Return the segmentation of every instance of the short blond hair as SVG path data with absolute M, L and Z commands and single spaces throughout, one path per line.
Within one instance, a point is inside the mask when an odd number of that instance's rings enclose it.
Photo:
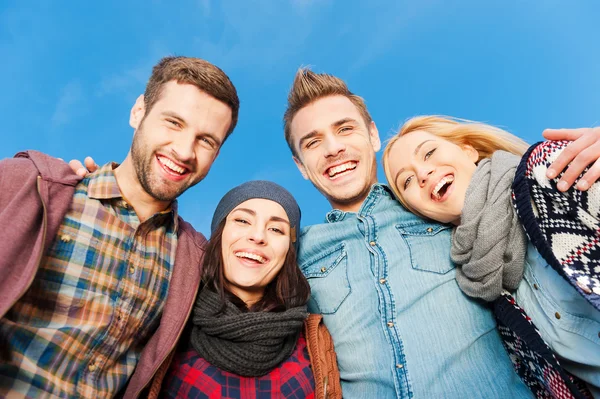
M 322 98 L 330 96 L 339 95 L 347 97 L 357 108 L 367 126 L 371 123 L 372 119 L 362 98 L 352 93 L 348 88 L 344 81 L 332 75 L 322 73 L 318 74 L 305 67 L 298 70 L 295 76 L 293 84 L 288 95 L 288 103 L 287 108 L 284 114 L 284 132 L 286 141 L 294 156 L 298 155 L 291 138 L 291 123 L 296 114 L 303 108 Z
M 486 158 L 490 158 L 495 151 L 502 150 L 521 156 L 527 149 L 529 145 L 524 141 L 516 136 L 502 129 L 488 124 L 453 117 L 434 115 L 428 116 L 419 116 L 408 119 L 403 125 L 395 136 L 390 139 L 384 151 L 382 159 L 385 175 L 392 190 L 398 199 L 406 206 L 401 197 L 398 189 L 392 179 L 389 166 L 389 157 L 390 149 L 399 138 L 412 132 L 421 131 L 429 133 L 442 138 L 460 146 L 470 145 L 478 151 L 479 156 L 477 162 Z

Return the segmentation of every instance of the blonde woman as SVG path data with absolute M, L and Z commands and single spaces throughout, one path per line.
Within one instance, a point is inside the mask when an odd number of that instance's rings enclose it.
M 508 291 L 531 318 L 543 338 L 557 355 L 564 369 L 586 382 L 596 398 L 600 396 L 600 247 L 597 242 L 600 229 L 600 184 L 593 184 L 587 192 L 571 189 L 564 193 L 555 187 L 562 176 L 550 180 L 545 176 L 548 168 L 569 142 L 543 142 L 529 148 L 526 143 L 505 131 L 486 124 L 439 116 L 423 116 L 410 119 L 390 141 L 383 155 L 384 170 L 389 183 L 399 201 L 415 214 L 441 222 L 454 224 L 451 255 L 457 266 L 457 283 L 467 295 L 489 302 L 494 302 Z

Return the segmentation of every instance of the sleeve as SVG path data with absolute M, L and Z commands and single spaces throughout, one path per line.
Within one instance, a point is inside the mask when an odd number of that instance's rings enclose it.
M 532 146 L 524 155 L 517 169 L 513 186 L 513 200 L 519 217 L 530 241 L 545 260 L 594 306 L 600 311 L 600 183 L 594 183 L 589 190 L 582 192 L 573 187 L 564 193 L 557 189 L 557 184 L 561 177 L 562 173 L 554 179 L 547 179 L 546 170 L 570 142 L 564 141 L 547 141 Z

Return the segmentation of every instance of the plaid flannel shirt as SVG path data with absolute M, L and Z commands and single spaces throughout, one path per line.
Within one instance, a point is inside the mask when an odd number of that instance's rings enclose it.
M 9 353 L 0 354 L 0 396 L 35 398 L 45 396 L 101 398 L 114 396 L 124 386 L 134 370 L 144 345 L 158 324 L 166 296 L 177 243 L 177 221 L 176 202 L 169 210 L 158 213 L 141 223 L 132 207 L 123 199 L 113 172 L 115 164 L 107 164 L 77 185 L 71 206 L 41 263 L 32 285 L 0 322 L 0 342 L 7 346 Z
M 301 336 L 292 355 L 281 364 L 266 375 L 261 377 L 243 377 L 220 369 L 212 365 L 198 355 L 192 347 L 176 354 L 169 371 L 164 381 L 161 397 L 165 398 L 214 399 L 271 399 L 280 398 L 293 399 L 314 398 L 315 383 L 307 348 L 305 338 Z

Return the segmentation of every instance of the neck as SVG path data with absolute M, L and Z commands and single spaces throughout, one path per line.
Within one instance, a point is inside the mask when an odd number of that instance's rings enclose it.
M 115 177 L 123 198 L 132 206 L 141 222 L 143 222 L 156 213 L 166 210 L 170 205 L 171 201 L 159 201 L 146 192 L 139 181 L 130 155 L 130 153 L 122 164 L 114 170 Z
M 264 293 L 264 290 L 258 291 L 252 291 L 239 289 L 239 288 L 234 286 L 230 286 L 225 288 L 229 290 L 229 291 L 243 301 L 246 305 L 248 309 L 249 309 L 261 299 Z

